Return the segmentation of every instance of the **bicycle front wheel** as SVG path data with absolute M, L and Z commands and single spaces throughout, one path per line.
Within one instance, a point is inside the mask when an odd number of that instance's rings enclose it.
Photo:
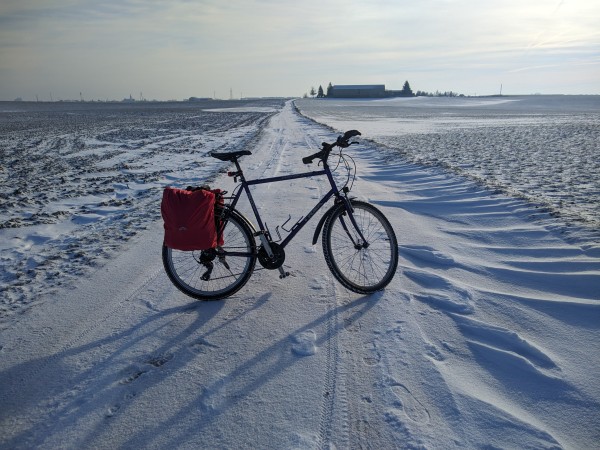
M 324 225 L 322 242 L 326 263 L 335 277 L 343 286 L 352 291 L 363 294 L 369 294 L 380 290 L 389 284 L 396 272 L 398 261 L 398 248 L 397 241 L 393 228 L 385 216 L 376 208 L 370 204 L 352 199 L 353 214 L 357 227 L 352 222 L 343 204 L 331 212 Z M 366 241 L 366 245 L 358 232 L 357 226 Z
M 256 261 L 255 243 L 251 229 L 241 215 L 234 211 L 228 211 L 225 227 L 223 231 L 224 245 L 205 251 L 182 251 L 169 248 L 163 244 L 162 257 L 165 270 L 170 279 L 176 287 L 188 296 L 201 300 L 218 300 L 232 295 L 245 285 L 249 279 L 254 269 Z

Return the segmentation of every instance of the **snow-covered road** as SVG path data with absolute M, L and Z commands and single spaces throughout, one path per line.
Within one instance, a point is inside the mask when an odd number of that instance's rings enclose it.
M 258 270 L 244 288 L 228 300 L 202 303 L 188 298 L 171 285 L 161 264 L 162 222 L 155 222 L 128 242 L 117 256 L 69 288 L 54 293 L 14 320 L 0 334 L 0 448 L 250 448 L 255 449 L 370 448 L 593 448 L 600 440 L 600 388 L 595 379 L 600 370 L 600 256 L 597 249 L 576 247 L 531 218 L 531 208 L 521 201 L 493 194 L 473 183 L 438 170 L 410 164 L 371 144 L 350 148 L 359 170 L 353 194 L 378 206 L 392 222 L 398 237 L 401 258 L 398 273 L 386 290 L 368 297 L 352 294 L 335 282 L 324 261 L 320 244 L 310 245 L 314 226 L 307 226 L 288 247 L 285 267 L 293 275 L 280 281 L 277 271 Z M 297 114 L 290 102 L 271 121 L 242 164 L 249 178 L 282 175 L 307 170 L 300 160 L 336 137 L 336 133 Z M 326 188 L 317 177 L 256 187 L 256 198 L 270 228 L 306 214 Z M 232 191 L 232 180 L 222 175 L 214 186 Z

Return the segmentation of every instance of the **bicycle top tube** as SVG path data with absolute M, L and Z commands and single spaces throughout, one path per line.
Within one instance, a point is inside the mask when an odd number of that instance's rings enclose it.
M 239 156 L 251 155 L 252 153 L 246 150 L 237 151 L 228 153 L 211 153 L 212 156 L 222 161 L 229 161 L 234 163 L 237 170 L 234 172 L 228 172 L 228 176 L 236 178 L 241 178 L 243 185 L 248 185 L 248 186 L 289 180 L 312 177 L 313 176 L 327 175 L 330 171 L 329 167 L 325 164 L 323 169 L 315 171 L 301 173 L 281 176 L 264 178 L 251 180 L 247 180 L 241 167 L 238 160 Z

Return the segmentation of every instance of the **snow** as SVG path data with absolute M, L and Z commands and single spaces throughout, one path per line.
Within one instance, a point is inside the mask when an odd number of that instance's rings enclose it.
M 230 150 L 239 139 L 254 153 L 241 160 L 249 179 L 309 170 L 300 160 L 337 134 L 299 115 L 288 102 L 278 113 L 234 122 L 212 122 L 220 131 L 169 126 L 170 133 L 155 133 L 148 124 L 150 138 L 116 132 L 113 146 L 100 141 L 97 155 L 111 154 L 109 186 L 114 190 L 89 189 L 70 200 L 65 193 L 74 186 L 71 177 L 97 178 L 95 165 L 89 174 L 65 175 L 69 189 L 49 191 L 47 206 L 68 216 L 34 221 L 28 226 L 0 229 L 3 282 L 14 303 L 4 311 L 0 341 L 0 448 L 271 448 L 275 449 L 350 448 L 596 448 L 600 439 L 600 388 L 595 377 L 600 370 L 600 258 L 596 246 L 568 241 L 525 200 L 504 195 L 445 170 L 408 161 L 391 149 L 367 142 L 346 150 L 356 160 L 358 176 L 352 194 L 379 207 L 391 221 L 399 240 L 400 264 L 394 280 L 385 290 L 366 297 L 348 292 L 328 272 L 319 244 L 310 246 L 314 227 L 306 226 L 287 249 L 285 267 L 292 275 L 281 281 L 277 271 L 257 271 L 241 291 L 222 302 L 197 302 L 183 295 L 169 282 L 161 263 L 162 224 L 157 215 L 161 186 L 203 182 L 232 191 L 233 180 L 219 173 L 226 167 L 201 156 L 210 149 Z M 254 187 L 258 205 L 271 230 L 291 216 L 297 221 L 326 191 L 322 180 L 317 177 Z M 79 137 L 74 131 L 63 138 L 74 142 Z M 25 213 L 13 221 L 32 222 Z M 116 153 L 122 144 L 132 150 Z M 240 207 L 249 216 L 247 203 Z
M 411 161 L 426 165 L 442 166 L 460 175 L 471 178 L 489 187 L 526 200 L 561 218 L 563 222 L 574 224 L 577 235 L 596 235 L 596 240 L 600 243 L 600 160 L 597 156 L 600 139 L 600 96 L 523 96 L 519 97 L 458 98 L 406 98 L 375 100 L 298 100 L 297 104 L 305 115 L 339 130 L 358 128 L 369 139 L 392 149 Z

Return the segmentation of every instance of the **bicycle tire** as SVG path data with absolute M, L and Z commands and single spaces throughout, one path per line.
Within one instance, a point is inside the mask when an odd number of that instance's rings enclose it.
M 201 278 L 206 274 L 208 267 L 200 260 L 208 254 L 201 251 L 181 251 L 169 248 L 163 244 L 162 251 L 163 265 L 170 280 L 180 291 L 193 298 L 204 301 L 217 300 L 231 296 L 246 284 L 253 272 L 256 260 L 255 242 L 252 231 L 246 220 L 233 209 L 226 213 L 226 224 L 223 231 L 224 245 L 217 248 L 214 257 L 211 262 L 213 266 L 212 271 L 208 280 Z M 227 251 L 232 252 L 246 253 L 248 256 L 240 256 L 226 255 Z
M 368 248 L 359 248 L 354 244 L 361 242 L 358 232 L 351 222 L 343 204 L 331 211 L 324 224 L 322 239 L 325 260 L 334 277 L 345 287 L 354 292 L 362 294 L 368 294 L 381 290 L 387 286 L 394 277 L 398 262 L 398 248 L 396 236 L 390 222 L 379 210 L 369 203 L 351 200 L 355 220 L 363 235 L 369 244 Z

